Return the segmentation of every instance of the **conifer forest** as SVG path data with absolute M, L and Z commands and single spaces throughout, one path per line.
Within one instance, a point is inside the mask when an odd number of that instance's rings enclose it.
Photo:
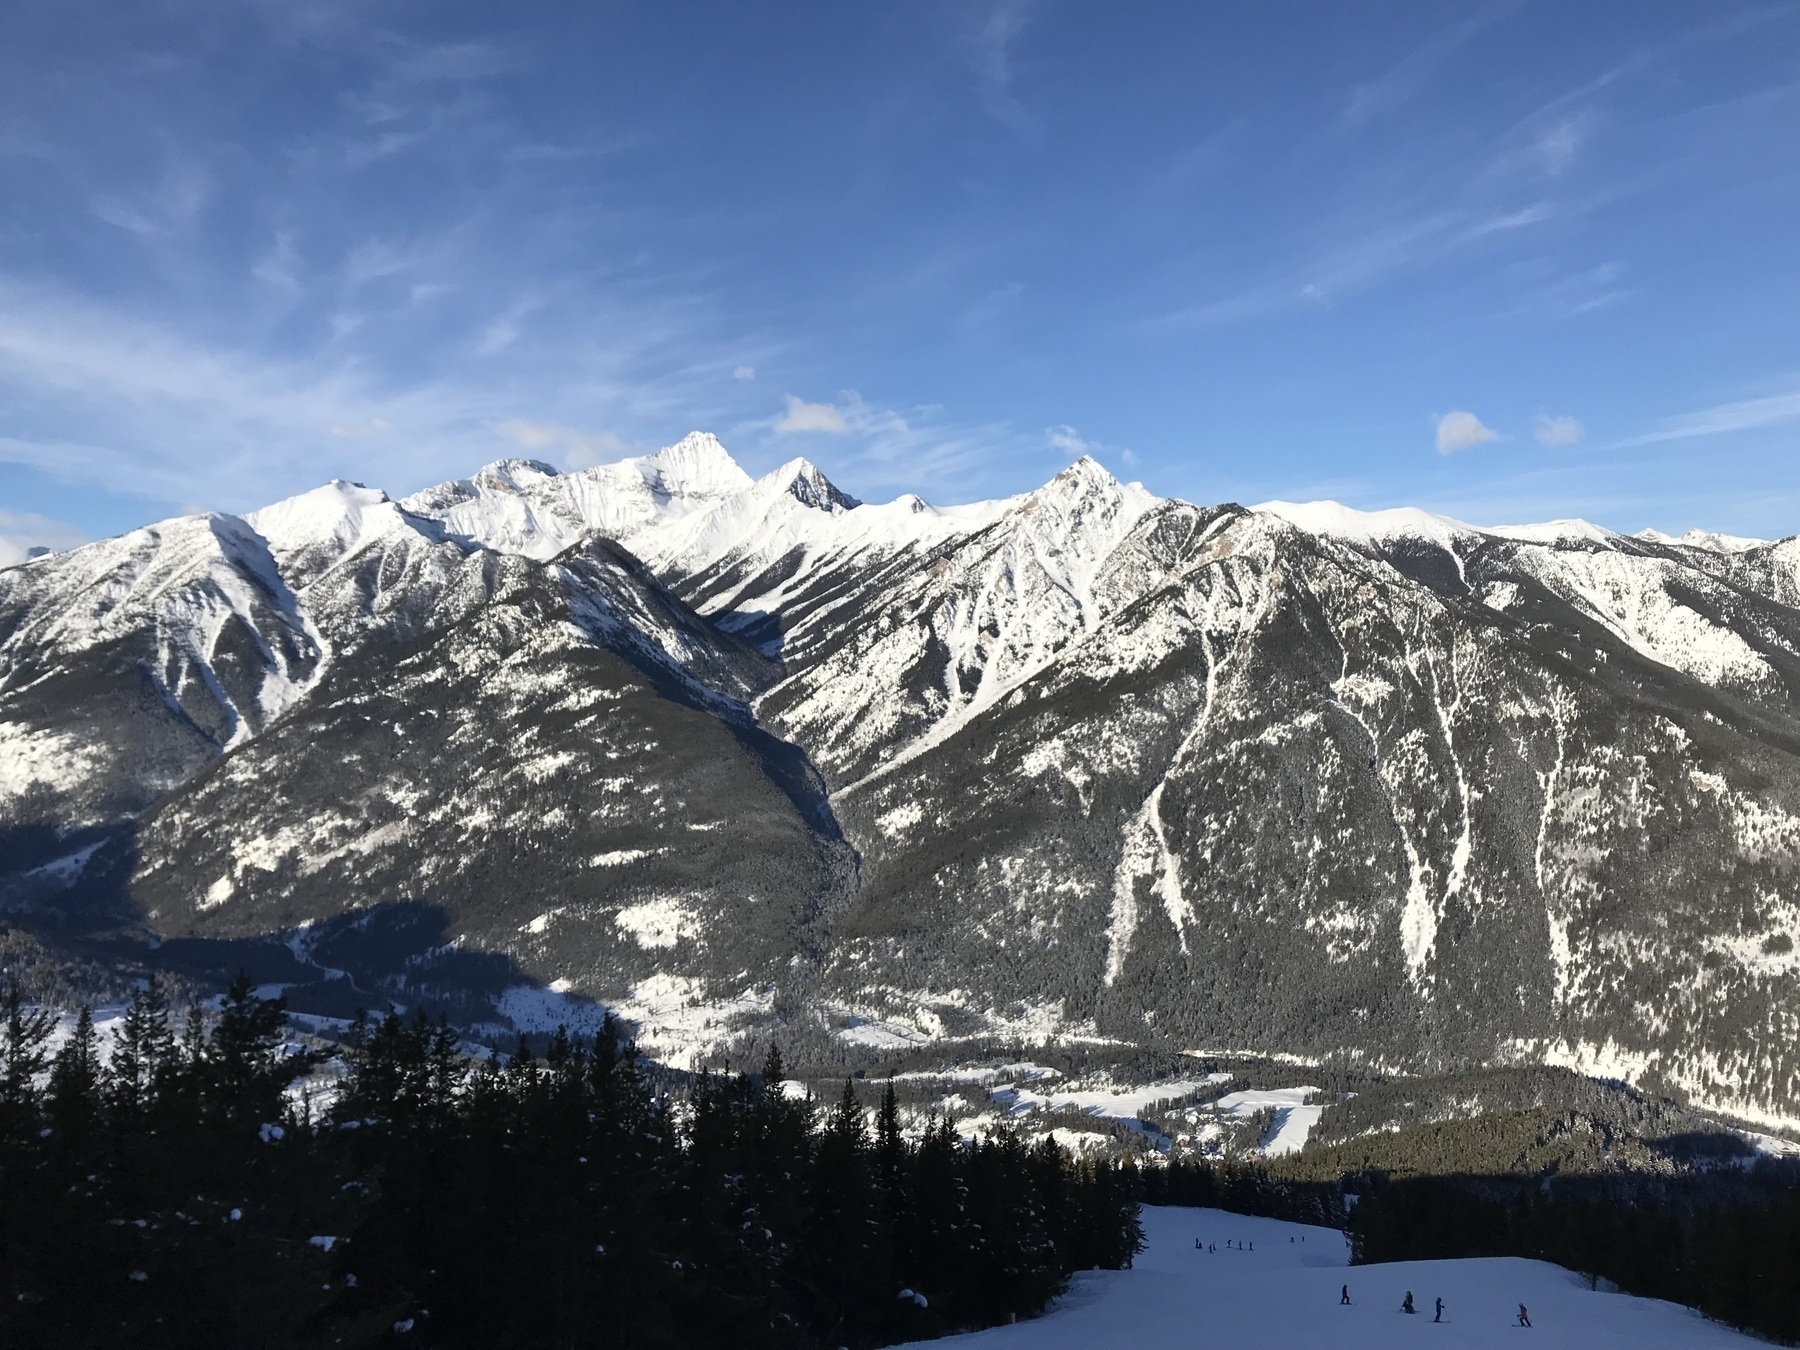
M 466 1055 L 444 1022 L 358 1019 L 342 1051 L 339 1090 L 323 1110 L 290 1090 L 321 1058 L 283 1043 L 284 1011 L 240 978 L 215 1014 L 175 1018 L 156 986 L 139 993 L 104 1064 L 87 1014 L 52 1056 L 50 1016 L 7 995 L 0 1052 L 0 1345 L 74 1347 L 690 1347 L 879 1346 L 1036 1314 L 1080 1268 L 1127 1266 L 1140 1243 L 1133 1179 L 1108 1161 L 1076 1163 L 1050 1138 L 1029 1146 L 1004 1130 L 967 1145 L 944 1120 L 906 1139 L 890 1084 L 869 1119 L 852 1083 L 828 1110 L 783 1093 L 780 1055 L 772 1049 L 761 1073 L 700 1075 L 676 1086 L 659 1078 L 611 1024 L 586 1044 L 559 1032 L 540 1056 L 523 1047 L 503 1061 Z

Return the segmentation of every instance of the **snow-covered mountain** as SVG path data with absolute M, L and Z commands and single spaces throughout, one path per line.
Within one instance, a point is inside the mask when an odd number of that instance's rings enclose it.
M 1800 889 L 1800 541 L 1619 535 L 1580 521 L 1483 528 L 1418 511 L 1358 512 L 1330 503 L 1197 507 L 1123 484 L 1085 458 L 1033 493 L 967 507 L 859 503 L 802 459 L 752 481 L 707 434 L 649 456 L 568 474 L 516 459 L 402 499 L 338 482 L 245 516 L 186 517 L 0 572 L 0 903 L 51 946 L 138 931 L 171 940 L 130 960 L 259 960 L 302 1006 L 338 1011 L 381 994 L 446 1003 L 471 1023 L 551 1025 L 585 995 L 626 1011 L 661 1052 L 691 1054 L 768 1024 L 875 1048 L 947 1036 L 1090 1037 L 1304 1054 L 1419 1067 L 1550 1061 L 1667 1087 L 1762 1120 L 1800 1120 Z

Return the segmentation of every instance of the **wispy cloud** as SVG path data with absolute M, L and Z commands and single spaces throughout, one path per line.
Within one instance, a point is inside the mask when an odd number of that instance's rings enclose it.
M 39 551 L 59 551 L 77 546 L 87 541 L 88 535 L 78 527 L 33 513 L 0 508 L 0 568 L 10 567 L 25 561 Z
M 1109 444 L 1089 438 L 1070 425 L 1063 424 L 1046 429 L 1046 437 L 1051 447 L 1067 456 L 1078 458 L 1086 456 L 1102 462 L 1110 459 L 1129 467 L 1139 464 L 1139 456 L 1129 448 Z
M 1763 397 L 1721 404 L 1667 419 L 1652 430 L 1616 443 L 1625 446 L 1701 438 L 1759 429 L 1800 419 L 1800 389 Z
M 998 121 L 1015 130 L 1026 130 L 1032 121 L 1013 89 L 1012 45 L 1024 30 L 1030 18 L 1031 0 L 999 0 L 987 10 L 985 17 L 972 34 L 969 50 L 978 92 L 987 111 Z
M 785 455 L 779 439 L 790 433 L 789 418 L 798 413 L 800 432 L 819 431 L 833 433 L 827 458 L 832 476 L 857 495 L 871 497 L 889 490 L 934 491 L 933 484 L 951 495 L 938 500 L 961 501 L 999 481 L 1011 481 L 1010 469 L 1017 464 L 1041 464 L 1047 438 L 1045 433 L 1024 433 L 1004 423 L 960 424 L 945 418 L 943 408 L 927 405 L 904 411 L 869 403 L 856 390 L 844 390 L 833 403 L 807 403 L 789 396 L 787 411 L 775 418 L 740 426 L 737 432 L 752 435 L 758 431 L 776 438 L 770 449 Z
M 31 391 L 34 408 L 60 410 L 63 423 L 89 427 L 86 436 L 16 434 L 0 442 L 0 459 L 30 464 L 64 480 L 93 483 L 115 491 L 170 501 L 207 500 L 231 510 L 261 504 L 270 493 L 309 484 L 338 470 L 353 478 L 386 468 L 410 476 L 448 452 L 470 458 L 493 445 L 480 395 L 450 383 L 428 382 L 387 389 L 354 360 L 279 360 L 201 345 L 165 330 L 64 296 L 37 294 L 0 284 L 0 387 Z
M 1343 122 L 1353 127 L 1360 126 L 1407 103 L 1425 87 L 1449 58 L 1518 6 L 1509 4 L 1489 6 L 1483 11 L 1433 36 L 1376 78 L 1355 86 L 1343 113 Z
M 1567 119 L 1550 128 L 1536 141 L 1535 148 L 1546 172 L 1552 176 L 1560 175 L 1572 165 L 1585 137 L 1581 126 L 1575 119 Z
M 1276 312 L 1329 304 L 1384 277 L 1435 257 L 1458 241 L 1458 227 L 1464 222 L 1461 213 L 1445 211 L 1380 226 L 1299 264 L 1283 276 L 1227 296 L 1179 309 L 1148 321 L 1148 328 L 1201 328 L 1222 326 Z
M 629 447 L 613 432 L 589 432 L 575 428 L 520 419 L 511 419 L 498 424 L 496 430 L 507 439 L 534 455 L 550 452 L 556 455 L 564 468 L 576 470 L 619 459 L 629 454 Z
M 170 155 L 155 184 L 135 192 L 108 192 L 97 195 L 91 205 L 92 214 L 109 224 L 150 241 L 192 230 L 209 197 L 209 176 L 201 164 L 183 155 Z
M 1493 233 L 1519 229 L 1551 219 L 1556 213 L 1556 208 L 1545 202 L 1538 202 L 1521 209 L 1486 218 L 1472 226 L 1468 232 L 1471 238 Z

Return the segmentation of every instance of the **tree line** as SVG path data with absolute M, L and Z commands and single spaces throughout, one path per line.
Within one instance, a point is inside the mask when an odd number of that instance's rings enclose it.
M 828 1110 L 784 1092 L 781 1058 L 772 1048 L 762 1072 L 661 1081 L 610 1021 L 591 1041 L 557 1032 L 542 1054 L 471 1057 L 443 1020 L 359 1017 L 340 1052 L 301 1051 L 285 1038 L 282 1002 L 259 998 L 242 976 L 215 1011 L 177 1018 L 154 982 L 134 999 L 104 1056 L 88 1011 L 51 1055 L 52 1018 L 9 991 L 0 1006 L 0 1343 L 9 1345 L 203 1347 L 874 1347 L 1037 1314 L 1079 1268 L 1128 1266 L 1141 1245 L 1134 1176 L 1106 1161 L 1075 1161 L 1048 1136 L 1032 1144 L 1003 1129 L 971 1144 L 940 1118 L 914 1138 L 903 1126 L 891 1084 L 871 1113 L 850 1082 Z M 329 1072 L 338 1078 L 322 1108 L 303 1089 Z

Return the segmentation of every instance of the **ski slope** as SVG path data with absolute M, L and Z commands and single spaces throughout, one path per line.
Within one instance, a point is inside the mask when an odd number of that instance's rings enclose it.
M 1415 1346 L 1473 1350 L 1512 1345 L 1561 1350 L 1706 1350 L 1763 1346 L 1767 1343 L 1722 1327 L 1679 1305 L 1616 1293 L 1590 1291 L 1578 1275 L 1549 1263 L 1512 1258 L 1429 1261 L 1350 1267 L 1345 1239 L 1333 1230 L 1202 1209 L 1144 1207 L 1142 1214 L 1148 1245 L 1131 1270 L 1081 1272 L 1046 1317 L 921 1345 L 994 1347 L 998 1350 L 1157 1350 L 1215 1345 L 1294 1350 L 1398 1350 Z M 1527 1304 L 1534 1326 L 1520 1329 L 1514 1321 L 1518 1304 Z M 1420 1313 L 1406 1317 L 1398 1309 L 1408 1289 Z M 1445 1322 L 1433 1324 L 1433 1304 L 1438 1296 L 1446 1300 Z M 1339 1289 L 1347 1281 L 1353 1303 L 1339 1307 Z M 1218 1246 L 1215 1253 L 1194 1250 L 1196 1237 Z M 1227 1239 L 1252 1245 L 1255 1251 L 1226 1250 Z

